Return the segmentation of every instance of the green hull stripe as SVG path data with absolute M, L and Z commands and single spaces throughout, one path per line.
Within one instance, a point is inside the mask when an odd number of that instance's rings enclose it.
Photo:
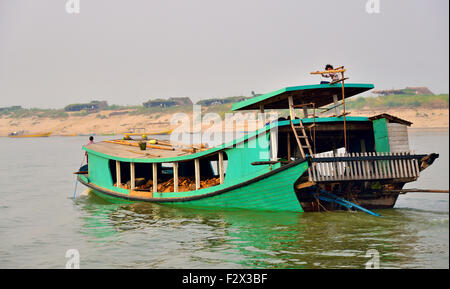
M 285 211 L 304 212 L 296 196 L 294 189 L 294 184 L 299 177 L 308 169 L 308 162 L 304 162 L 285 169 L 283 167 L 280 171 L 269 176 L 247 184 L 241 187 L 223 193 L 194 200 L 182 201 L 175 201 L 159 202 L 160 203 L 169 203 L 177 206 L 196 207 L 235 208 L 260 210 Z M 133 200 L 129 200 L 125 194 L 122 198 L 117 195 L 111 196 L 94 188 L 95 193 L 105 199 L 115 202 L 122 199 L 124 202 L 133 202 Z M 156 199 L 152 200 L 158 202 Z

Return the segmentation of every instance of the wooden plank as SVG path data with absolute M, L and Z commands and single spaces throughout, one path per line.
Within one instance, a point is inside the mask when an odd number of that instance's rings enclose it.
M 403 164 L 405 167 L 405 177 L 411 177 L 410 171 L 409 168 L 409 161 L 405 159 L 404 161 L 403 159 Z M 408 154 L 405 152 L 403 152 L 403 155 L 405 156 Z
M 407 173 L 405 164 L 404 160 L 399 160 L 399 163 L 401 167 L 401 174 L 403 178 L 406 178 L 407 177 Z M 398 155 L 403 155 L 403 153 L 398 153 Z
M 122 182 L 121 181 L 121 170 L 120 161 L 117 161 L 116 159 L 116 186 L 119 187 L 120 187 Z
M 414 159 L 410 159 L 409 162 L 410 167 L 411 177 L 415 177 L 416 176 L 415 172 L 414 163 Z
M 386 178 L 396 177 L 396 160 L 393 160 L 389 159 L 385 161 L 386 174 Z M 395 153 L 389 152 L 384 152 L 384 156 L 387 157 L 391 156 L 395 156 Z
M 334 161 L 330 163 L 331 167 L 332 178 L 333 180 L 337 180 L 338 178 L 337 165 L 338 165 L 337 161 Z M 337 156 L 336 153 L 337 150 L 333 150 L 333 153 L 329 155 L 332 157 L 336 157 Z
M 366 165 L 368 174 L 368 178 L 371 179 L 373 179 L 373 173 L 372 166 L 369 160 L 367 160 L 365 161 Z M 371 155 L 367 152 L 363 152 L 365 156 L 369 156 Z
M 316 173 L 317 167 L 317 163 L 312 163 L 312 179 L 313 181 L 317 181 L 317 171 Z
M 333 180 L 334 172 L 333 163 L 329 162 L 328 164 L 327 162 L 328 168 L 328 178 L 329 180 Z M 332 157 L 333 155 L 334 154 L 330 153 L 329 152 L 328 157 Z
M 412 162 L 413 169 L 414 175 L 414 177 L 418 177 L 419 175 L 418 161 L 417 159 L 413 159 Z M 416 152 L 412 151 L 411 154 L 414 155 L 415 153 Z
M 305 183 L 298 184 L 296 187 L 296 189 L 302 189 L 307 187 L 311 187 L 311 186 L 315 185 L 315 182 L 303 182 Z
M 403 171 L 403 175 L 405 178 L 409 176 L 408 173 L 407 163 L 406 160 L 399 160 L 400 164 L 401 163 Z M 400 152 L 398 153 L 400 156 L 404 156 L 405 154 L 404 152 Z
M 384 160 L 386 173 L 386 178 L 395 177 L 396 175 L 396 160 L 393 160 L 389 159 L 385 161 Z M 393 156 L 395 156 L 395 153 L 391 152 L 385 152 L 382 154 L 386 157 Z
M 404 172 L 404 170 L 403 165 L 401 160 L 399 160 L 397 161 L 399 168 L 399 177 L 403 178 L 405 177 Z M 400 153 L 396 153 L 397 155 L 401 155 Z
M 389 162 L 389 160 L 382 160 L 383 173 L 384 177 L 384 178 L 388 178 L 389 176 L 389 170 L 388 170 L 390 165 Z M 382 157 L 385 157 L 389 154 L 386 152 L 380 152 L 380 153 Z
M 158 180 L 157 179 L 157 163 L 152 163 L 153 177 L 152 175 L 153 179 L 153 192 L 156 193 L 157 191 Z
M 358 161 L 354 161 L 355 169 L 355 170 L 357 173 L 357 178 L 355 179 L 361 179 L 362 177 L 362 173 L 360 168 L 358 164 Z M 354 155 L 352 156 L 357 157 L 357 154 L 355 153 L 352 154 Z
M 291 135 L 289 131 L 287 134 L 287 148 L 288 160 L 291 161 L 291 150 L 290 139 L 290 135 Z
M 379 176 L 382 180 L 383 179 L 385 178 L 384 173 L 384 165 L 383 161 L 380 160 L 377 162 L 378 166 L 379 172 Z M 376 154 L 379 158 L 380 157 L 382 156 L 381 152 L 376 152 Z
M 365 168 L 366 174 L 366 179 L 370 179 L 371 177 L 370 171 L 367 159 L 366 161 L 363 161 L 363 164 Z M 367 157 L 367 153 L 365 151 L 364 153 L 363 151 L 362 156 Z
M 394 176 L 394 172 L 393 168 L 394 170 L 395 159 L 394 161 L 390 160 L 386 163 L 388 164 L 387 167 L 387 173 L 388 178 L 393 178 Z M 389 153 L 391 152 L 387 153 L 386 151 L 385 155 L 387 156 L 391 156 L 396 154 L 393 153 Z
M 354 162 L 347 162 L 348 168 L 349 168 L 348 172 L 349 170 L 348 178 L 349 180 L 353 179 L 353 167 L 352 163 Z M 352 155 L 348 153 L 344 154 L 347 156 L 351 156 Z
M 399 178 L 403 178 L 403 169 L 401 163 L 401 161 L 400 160 L 396 160 L 395 162 L 397 166 L 398 170 L 398 172 L 397 177 Z M 396 152 L 396 153 L 393 154 L 396 155 L 398 155 L 396 156 L 400 155 L 400 154 Z
M 365 161 L 363 161 L 363 162 L 367 176 L 365 177 L 368 179 L 372 178 L 371 177 L 370 168 L 367 160 Z M 367 152 L 362 152 L 362 154 L 365 158 L 366 157 L 368 156 Z
M 359 161 L 361 167 L 363 179 L 368 179 L 367 170 L 365 165 L 365 161 L 361 161 L 363 160 Z M 358 153 L 359 156 L 362 157 L 364 156 L 363 153 Z
M 367 160 L 367 164 L 370 178 L 373 179 L 375 178 L 374 168 L 373 161 L 369 160 Z M 366 157 L 370 157 L 373 155 L 369 152 L 365 152 L 365 154 L 368 156 Z
M 218 164 L 219 168 L 218 168 L 220 180 L 220 184 L 223 184 L 224 180 L 224 166 L 223 157 L 223 153 L 221 150 L 218 155 L 219 157 Z
M 364 170 L 363 170 L 361 165 L 361 161 L 356 161 L 358 167 L 359 175 L 359 179 L 364 179 L 365 177 Z M 356 157 L 360 157 L 360 154 L 359 153 L 355 153 L 355 154 Z
M 130 164 L 130 189 L 133 190 L 135 189 L 135 165 L 132 161 Z
M 321 164 L 317 163 L 313 163 L 314 170 L 313 173 L 314 181 L 318 181 L 320 180 L 319 175 L 320 177 L 319 166 Z
M 348 164 L 344 161 L 341 162 L 342 175 L 342 179 L 345 180 L 348 178 L 348 170 L 349 172 L 347 165 Z M 341 153 L 341 156 L 344 157 L 345 157 L 345 153 Z
M 407 159 L 406 161 L 405 159 L 406 163 L 407 173 L 407 177 L 413 177 L 411 165 L 411 160 Z M 406 151 L 404 154 L 405 156 L 409 154 Z
M 413 177 L 412 162 L 412 161 L 413 160 L 409 159 L 404 160 L 406 161 L 406 164 L 408 172 L 408 177 Z M 405 155 L 407 156 L 410 154 L 407 152 L 405 152 Z
M 363 164 L 365 168 L 366 174 L 366 178 L 369 179 L 371 178 L 370 170 L 369 168 L 368 161 L 363 161 Z M 365 157 L 367 157 L 368 156 L 366 152 L 364 152 L 361 154 Z
M 380 177 L 378 167 L 378 161 L 373 161 L 374 173 L 375 179 L 380 179 Z M 372 152 L 371 155 L 373 156 L 377 156 L 377 152 Z
M 322 180 L 324 180 L 324 181 L 328 179 L 328 163 L 322 163 Z
M 174 185 L 174 192 L 178 192 L 179 181 L 178 166 L 178 162 L 174 162 L 173 165 L 173 169 Z
M 416 177 L 419 177 L 420 171 L 418 161 L 417 159 L 414 159 L 414 165 L 416 173 Z
M 346 69 L 333 69 L 335 70 L 319 71 L 312 72 L 309 74 L 322 74 L 337 73 L 341 73 L 346 71 Z
M 330 82 L 330 85 L 336 84 L 337 83 L 342 82 L 349 79 L 349 78 L 346 77 L 335 81 Z
M 323 163 L 322 166 L 322 171 L 323 175 L 322 176 L 322 180 L 327 180 L 328 178 L 328 163 Z
M 338 166 L 339 168 L 340 176 L 340 180 L 344 180 L 345 178 L 345 171 L 344 162 L 340 161 Z M 341 157 L 343 156 L 341 153 Z
M 357 168 L 354 161 L 349 162 L 351 163 L 352 171 L 352 179 L 358 179 L 358 173 Z M 350 153 L 350 155 L 349 153 L 350 157 L 354 157 L 354 153 Z
M 123 140 L 106 140 L 103 142 L 109 143 L 123 145 L 137 147 L 139 147 L 139 144 L 136 142 L 127 141 Z M 170 147 L 166 147 L 162 146 L 152 145 L 147 143 L 146 146 L 146 148 L 152 148 L 156 149 L 172 151 L 175 150 L 174 148 Z
M 199 160 L 198 158 L 194 160 L 195 166 L 195 182 L 196 190 L 199 190 L 200 188 L 200 165 Z

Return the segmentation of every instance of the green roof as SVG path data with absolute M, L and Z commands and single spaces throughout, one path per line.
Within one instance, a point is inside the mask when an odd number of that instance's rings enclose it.
M 342 84 L 322 84 L 287 87 L 282 89 L 258 96 L 233 104 L 232 111 L 241 110 L 250 110 L 259 109 L 260 105 L 263 105 L 265 109 L 289 109 L 288 98 L 292 94 L 295 106 L 296 105 L 307 103 L 315 103 L 316 108 L 332 103 L 333 103 L 333 95 L 337 95 L 339 101 L 342 99 Z M 345 91 L 344 93 L 346 98 L 353 96 L 374 88 L 374 84 L 363 84 L 345 83 L 344 86 Z

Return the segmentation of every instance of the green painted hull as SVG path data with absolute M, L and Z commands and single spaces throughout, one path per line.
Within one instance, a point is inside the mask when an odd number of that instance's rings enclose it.
M 260 176 L 232 186 L 203 194 L 199 193 L 203 190 L 196 191 L 200 194 L 185 198 L 167 198 L 136 199 L 124 194 L 115 193 L 111 191 L 97 188 L 87 183 L 80 179 L 84 184 L 93 189 L 95 194 L 102 198 L 112 202 L 152 202 L 177 206 L 197 208 L 237 209 L 302 212 L 304 212 L 296 196 L 294 189 L 294 185 L 296 181 L 308 169 L 308 163 L 305 161 L 282 167 Z

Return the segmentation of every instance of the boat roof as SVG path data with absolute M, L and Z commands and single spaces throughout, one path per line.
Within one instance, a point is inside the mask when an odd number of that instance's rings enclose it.
M 386 113 L 382 113 L 368 118 L 368 119 L 373 121 L 374 120 L 383 119 L 383 118 L 388 120 L 391 123 L 396 123 L 408 126 L 410 126 L 414 123 L 411 122 L 397 117 Z
M 289 96 L 293 96 L 294 105 L 297 105 L 309 103 L 314 103 L 316 108 L 330 104 L 334 102 L 333 95 L 337 95 L 338 100 L 342 99 L 342 83 L 337 84 L 324 84 L 308 85 L 288 87 L 275 91 L 248 99 L 244 101 L 233 104 L 231 111 L 244 110 L 249 110 L 260 109 L 261 104 L 266 109 L 289 109 L 288 98 Z M 374 88 L 374 84 L 367 84 L 345 83 L 344 86 L 345 91 L 344 93 L 346 98 L 356 95 Z
M 258 130 L 249 132 L 238 138 L 211 148 L 200 149 L 195 152 L 189 152 L 183 150 L 183 146 L 174 145 L 172 150 L 150 148 L 144 151 L 135 146 L 127 146 L 116 143 L 111 143 L 111 141 L 104 141 L 84 146 L 83 149 L 88 152 L 108 159 L 129 162 L 153 162 L 160 163 L 164 162 L 185 161 L 210 155 L 222 150 L 236 146 L 245 141 L 261 134 L 265 133 L 275 127 L 286 126 L 290 125 L 290 120 L 283 120 L 281 121 L 274 121 L 267 124 Z M 304 124 L 321 122 L 325 123 L 336 122 L 344 122 L 344 117 L 325 117 L 316 119 L 308 118 L 302 120 Z M 352 117 L 346 117 L 346 122 L 365 122 L 369 121 L 367 117 L 356 116 Z M 292 123 L 298 124 L 300 120 L 296 118 Z M 131 142 L 138 142 L 137 138 Z

